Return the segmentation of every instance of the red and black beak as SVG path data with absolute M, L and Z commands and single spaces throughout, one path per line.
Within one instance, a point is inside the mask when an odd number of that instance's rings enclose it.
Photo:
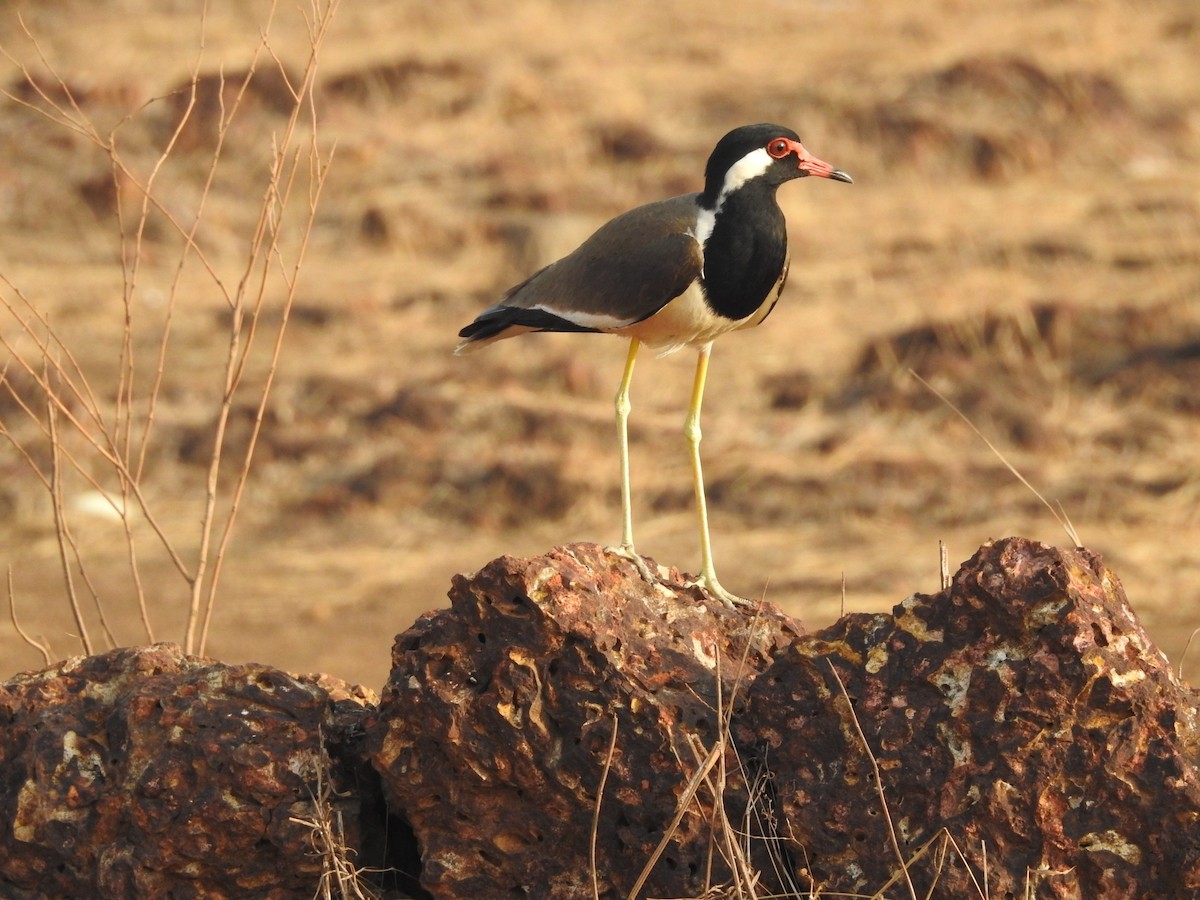
M 812 175 L 846 183 L 853 183 L 851 176 L 841 169 L 836 169 L 830 164 L 812 155 L 801 144 L 796 143 L 793 148 L 799 159 L 798 168 L 807 175 Z

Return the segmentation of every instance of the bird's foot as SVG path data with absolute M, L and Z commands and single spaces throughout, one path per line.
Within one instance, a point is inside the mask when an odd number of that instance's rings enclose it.
M 627 560 L 633 564 L 643 579 L 650 584 L 657 583 L 660 579 L 657 573 L 653 571 L 646 561 L 634 548 L 632 544 L 621 544 L 623 545 L 605 547 L 604 552 L 609 553 Z
M 731 609 L 743 608 L 741 609 L 753 608 L 757 606 L 756 602 L 736 595 L 728 591 L 722 586 L 714 575 L 701 575 L 694 581 L 688 582 L 688 586 L 697 586 L 718 600 Z

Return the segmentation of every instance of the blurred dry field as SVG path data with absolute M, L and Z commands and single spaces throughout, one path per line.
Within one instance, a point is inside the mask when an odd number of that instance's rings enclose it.
M 1200 10 L 1192 0 L 902 4 L 870 0 L 720 2 L 716 0 L 346 2 L 325 44 L 317 84 L 320 147 L 334 151 L 238 525 L 223 571 L 208 653 L 231 662 L 256 659 L 294 671 L 324 671 L 380 688 L 389 667 L 390 638 L 425 610 L 444 605 L 449 578 L 502 554 L 531 555 L 568 541 L 617 542 L 620 512 L 611 400 L 625 355 L 624 341 L 598 336 L 534 335 L 454 358 L 455 331 L 524 274 L 563 253 L 608 217 L 643 201 L 697 189 L 711 144 L 734 125 L 770 120 L 795 127 L 813 152 L 854 175 L 854 186 L 804 180 L 781 190 L 794 255 L 788 292 L 766 326 L 718 342 L 706 397 L 703 444 L 717 564 L 724 585 L 751 598 L 763 595 L 816 628 L 846 609 L 881 610 L 938 584 L 938 540 L 946 542 L 952 568 L 985 540 L 1015 534 L 1068 544 L 1056 519 L 959 416 L 909 373 L 910 368 L 953 402 L 1119 573 L 1133 604 L 1174 663 L 1200 617 Z M 130 223 L 129 192 L 114 191 L 108 159 L 88 142 L 9 98 L 0 100 L 0 275 L 45 311 L 101 396 L 116 390 L 123 318 L 118 212 Z M 125 156 L 147 170 L 171 133 L 202 41 L 196 3 L 0 2 L 0 43 L 53 93 L 54 85 L 15 19 L 18 11 L 85 112 L 103 132 L 117 125 Z M 147 467 L 147 490 L 173 540 L 188 546 L 201 510 L 228 313 L 206 279 L 185 273 Z M 695 357 L 687 352 L 640 362 L 633 389 L 632 452 L 637 547 L 659 561 L 691 571 L 699 564 L 682 424 Z M 10 566 L 20 621 L 63 655 L 74 652 L 50 500 L 9 443 L 0 445 L 0 567 Z M 212 75 L 243 72 L 270 5 L 213 0 L 206 20 L 197 109 L 159 177 L 159 193 L 185 210 L 202 194 L 221 97 Z M 246 127 L 225 146 L 199 241 L 234 281 L 261 193 L 261 149 L 280 126 L 281 84 L 266 65 L 251 84 Z M 122 526 L 79 491 L 65 510 L 120 642 L 142 642 Z M 164 291 L 179 260 L 177 241 L 151 217 L 142 244 L 133 350 L 152 372 Z M 138 559 L 158 638 L 180 639 L 188 591 L 167 560 L 147 549 Z M 298 8 L 282 4 L 270 26 L 270 45 L 284 66 L 301 68 L 308 49 Z M 0 615 L 0 677 L 41 664 Z M 19 439 L 35 441 L 34 423 L 2 392 L 0 418 Z M 40 102 L 11 61 L 0 61 L 0 82 L 13 97 Z M 228 439 L 245 444 L 254 408 L 235 402 Z M 19 342 L 11 316 L 0 331 Z

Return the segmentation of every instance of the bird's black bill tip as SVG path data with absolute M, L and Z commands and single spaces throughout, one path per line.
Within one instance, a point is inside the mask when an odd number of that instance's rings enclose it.
M 832 180 L 843 182 L 849 184 L 853 184 L 853 180 L 849 174 L 840 169 L 834 169 L 828 177 Z

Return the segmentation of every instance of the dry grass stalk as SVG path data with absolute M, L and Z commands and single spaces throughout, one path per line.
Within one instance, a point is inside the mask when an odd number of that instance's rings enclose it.
M 685 738 L 696 768 L 681 796 L 673 818 L 629 894 L 630 900 L 636 898 L 691 805 L 696 802 L 702 787 L 708 792 L 709 805 L 699 805 L 700 813 L 708 815 L 710 832 L 709 851 L 705 892 L 699 900 L 726 898 L 741 900 L 768 900 L 760 889 L 761 873 L 756 870 L 750 858 L 751 838 L 748 828 L 740 828 L 730 819 L 725 802 L 728 778 L 727 753 L 737 753 L 730 730 L 736 695 L 742 684 L 753 639 L 747 638 L 730 697 L 726 700 L 723 695 L 720 654 L 714 647 L 716 691 L 717 736 L 711 748 L 706 749 L 697 735 L 687 734 Z M 719 853 L 733 876 L 728 884 L 712 885 L 713 852 Z M 761 616 L 761 605 L 747 631 L 753 636 Z M 739 770 L 743 766 L 738 758 Z
M 1189 652 L 1193 642 L 1198 634 L 1200 634 L 1200 626 L 1191 632 L 1186 643 L 1177 667 L 1177 673 L 1180 680 L 1184 680 L 1184 663 Z
M 311 762 L 311 770 L 316 786 L 310 789 L 312 815 L 305 817 L 290 817 L 290 821 L 310 829 L 313 851 L 321 860 L 322 872 L 318 889 L 313 896 L 319 900 L 374 900 L 377 894 L 360 879 L 364 870 L 357 867 L 351 861 L 355 851 L 346 844 L 344 824 L 340 811 L 335 810 L 331 801 L 333 790 L 329 774 L 330 760 L 323 748 L 319 753 L 314 753 Z
M 719 740 L 701 761 L 698 769 L 691 777 L 677 805 L 676 811 L 663 836 L 648 860 L 628 896 L 629 900 L 638 900 L 642 888 L 678 828 L 680 823 L 694 800 L 708 773 L 716 764 L 719 756 L 725 751 Z
M 1040 493 L 961 410 L 943 394 L 934 387 L 914 370 L 908 369 L 909 374 L 943 402 L 966 423 L 1010 472 L 1049 510 L 1051 514 L 1068 535 L 1074 547 L 1080 548 L 1084 546 L 1076 530 L 1060 504 L 1057 509 Z
M 123 322 L 112 396 L 102 396 L 94 387 L 99 373 L 85 371 L 44 310 L 1 272 L 0 306 L 17 325 L 16 338 L 0 337 L 11 358 L 0 373 L 0 382 L 35 429 L 33 438 L 20 437 L 8 423 L 0 422 L 0 434 L 12 444 L 51 498 L 65 588 L 84 652 L 94 651 L 72 573 L 74 567 L 90 590 L 109 645 L 117 645 L 69 524 L 66 476 L 80 477 L 107 502 L 123 526 L 131 581 L 146 639 L 156 639 L 141 577 L 140 525 L 150 527 L 157 551 L 165 556 L 187 585 L 188 613 L 183 641 L 186 652 L 203 654 L 217 598 L 221 571 L 245 491 L 331 157 L 319 148 L 313 89 L 321 50 L 340 0 L 312 0 L 305 14 L 309 51 L 302 75 L 288 86 L 293 101 L 285 125 L 270 141 L 268 170 L 244 258 L 233 279 L 224 277 L 218 264 L 201 245 L 206 210 L 229 135 L 246 117 L 239 117 L 253 77 L 266 65 L 287 74 L 268 37 L 278 4 L 271 5 L 246 73 L 227 103 L 223 76 L 215 144 L 194 210 L 184 219 L 157 187 L 193 114 L 205 55 L 206 5 L 200 15 L 200 40 L 191 72 L 190 95 L 171 135 L 143 178 L 117 141 L 131 114 L 104 135 L 93 123 L 22 19 L 22 28 L 54 90 L 3 47 L 3 54 L 19 67 L 35 101 L 3 91 L 5 97 L 87 141 L 106 157 L 118 195 L 131 186 L 141 198 L 136 223 L 126 223 L 121 202 L 114 204 L 121 249 Z M 196 262 L 229 311 L 221 382 L 198 534 L 170 534 L 152 503 L 147 464 L 157 411 L 169 370 L 172 324 L 191 263 Z M 154 367 L 148 388 L 138 390 L 137 336 L 144 327 L 137 313 L 140 271 L 145 257 L 146 227 L 152 214 L 163 219 L 181 244 L 156 337 Z M 226 434 L 236 398 L 252 392 L 255 421 L 242 458 L 230 460 Z M 9 378 L 10 363 L 33 384 L 42 401 L 31 405 Z M 49 471 L 38 465 L 32 441 L 49 448 Z M 266 358 L 262 372 L 251 376 L 251 362 Z M 276 316 L 267 334 L 263 315 L 269 308 Z
M 861 898 L 865 900 L 885 900 L 889 889 L 903 883 L 910 897 L 917 900 L 918 895 L 909 873 L 913 864 L 933 853 L 933 878 L 925 898 L 931 897 L 951 853 L 957 854 L 968 872 L 974 890 L 982 900 L 988 900 L 986 846 L 982 865 L 983 883 L 979 882 L 968 856 L 944 827 L 905 859 L 882 786 L 878 764 L 851 704 L 848 710 L 874 773 L 876 787 L 898 867 L 891 878 L 871 894 L 852 894 L 824 891 L 814 882 L 806 890 L 796 884 L 783 847 L 798 843 L 793 835 L 785 839 L 781 834 L 771 795 L 771 775 L 764 764 L 752 775 L 742 760 L 729 732 L 729 719 L 733 706 L 732 700 L 721 705 L 720 730 L 716 744 L 706 755 L 699 740 L 689 735 L 691 749 L 699 766 L 680 802 L 680 810 L 693 801 L 702 782 L 715 803 L 711 818 L 713 831 L 712 844 L 716 846 L 733 874 L 729 884 L 710 885 L 697 900 L 724 898 L 743 900 L 774 900 L 778 898 Z M 732 752 L 749 797 L 742 822 L 735 827 L 725 808 L 724 752 Z M 750 861 L 754 843 L 764 844 L 776 882 L 784 887 L 784 893 L 762 893 L 761 874 Z M 678 813 L 638 884 L 638 889 L 683 816 Z M 832 672 L 848 705 L 851 699 L 836 671 Z M 713 755 L 722 753 L 722 765 L 718 765 Z
M 41 654 L 44 663 L 47 667 L 52 664 L 54 657 L 48 643 L 34 639 L 22 627 L 17 616 L 15 594 L 13 582 L 12 568 L 10 564 L 7 568 L 7 584 L 10 619 L 17 634 L 25 643 L 36 650 Z
M 596 845 L 604 790 L 611 767 L 617 740 L 619 724 L 619 718 L 614 714 L 612 732 L 604 766 L 598 788 L 593 817 L 590 839 L 590 867 L 594 899 L 599 900 L 600 895 L 596 856 Z
M 982 848 L 983 861 L 982 868 L 984 879 L 982 886 L 977 878 L 968 858 L 948 830 L 943 827 L 936 832 L 905 860 L 903 869 L 896 872 L 870 896 L 871 900 L 886 900 L 886 892 L 905 878 L 907 873 L 917 861 L 932 853 L 934 864 L 934 874 L 925 896 L 926 900 L 933 895 L 942 871 L 950 857 L 951 850 L 958 856 L 966 868 L 973 887 L 981 900 L 988 900 L 986 850 L 986 844 Z
M 917 894 L 908 872 L 908 865 L 902 853 L 883 787 L 881 774 L 876 757 L 871 749 L 857 717 L 854 713 L 852 701 L 841 679 L 831 662 L 830 670 L 836 680 L 848 707 L 853 724 L 872 768 L 881 810 L 887 824 L 890 842 L 900 868 L 900 872 L 912 900 L 917 900 Z

